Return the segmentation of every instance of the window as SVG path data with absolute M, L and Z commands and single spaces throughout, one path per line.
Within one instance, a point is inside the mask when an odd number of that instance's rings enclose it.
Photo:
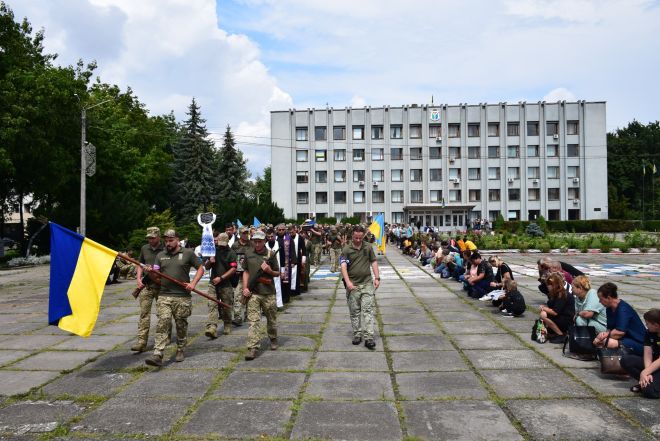
M 547 197 L 549 201 L 555 201 L 560 199 L 560 189 L 558 188 L 548 188 L 547 191 Z
M 382 170 L 372 170 L 372 182 L 383 182 L 384 180 L 384 171 Z
M 460 124 L 449 124 L 448 127 L 448 136 L 452 138 L 460 137 Z
M 488 167 L 488 177 L 489 181 L 491 179 L 495 180 L 495 179 L 499 180 L 500 178 L 500 167 Z
M 499 210 L 495 210 L 493 211 L 489 211 L 489 219 L 492 223 L 493 222 L 497 219 L 500 212 Z
M 336 149 L 338 150 L 334 150 L 334 160 L 337 161 L 345 161 L 346 159 L 346 150 L 344 149 Z
M 539 146 L 537 145 L 528 145 L 527 148 L 527 157 L 530 158 L 535 157 L 539 157 Z
M 480 168 L 469 168 L 468 171 L 468 179 L 471 180 L 480 180 L 481 178 L 480 174 L 481 170 Z
M 383 139 L 383 126 L 372 126 L 371 131 L 371 139 L 377 140 L 379 139 Z
M 547 178 L 552 179 L 557 179 L 560 177 L 559 168 L 558 166 L 548 166 L 547 169 Z
M 308 192 L 297 192 L 297 204 L 308 204 Z
M 356 203 L 364 203 L 365 201 L 365 192 L 363 191 L 354 191 L 353 194 L 353 202 Z
M 515 179 L 519 179 L 520 177 L 520 168 L 518 167 L 508 167 L 507 172 L 507 176 L 510 180 L 511 178 Z
M 442 191 L 440 190 L 431 190 L 430 193 L 430 202 L 442 202 Z
M 496 123 L 488 123 L 488 136 L 491 137 L 495 137 L 499 136 L 499 123 L 495 122 Z
M 500 156 L 500 150 L 499 146 L 488 146 L 488 158 L 499 158 Z
M 546 122 L 546 135 L 549 136 L 558 135 L 559 133 L 559 126 L 558 122 L 554 121 L 555 122 Z
M 327 171 L 316 171 L 315 174 L 315 182 L 318 183 L 327 183 Z
M 391 202 L 396 203 L 403 203 L 404 201 L 404 191 L 402 190 L 392 190 L 391 193 Z
M 345 204 L 347 200 L 346 199 L 346 191 L 335 191 L 334 194 L 334 203 L 341 204 Z
M 364 138 L 364 126 L 353 126 L 352 129 L 352 139 L 355 140 L 363 140 Z
M 534 166 L 529 166 L 531 167 L 527 167 L 527 178 L 530 179 L 539 179 L 540 177 L 540 167 Z
M 403 217 L 404 213 L 402 212 L 392 212 L 392 219 L 393 223 L 403 223 Z
M 375 203 L 383 203 L 385 202 L 384 191 L 372 191 L 372 202 Z
M 411 190 L 411 203 L 423 203 L 423 191 L 421 190 Z
M 507 158 L 518 158 L 519 156 L 519 146 L 515 145 L 509 145 L 507 148 Z
M 363 170 L 354 170 L 353 173 L 353 182 L 364 182 L 365 180 L 365 171 Z
M 568 144 L 567 147 L 567 157 L 579 157 L 579 144 Z
M 441 147 L 430 147 L 429 150 L 429 158 L 432 159 L 441 159 Z
M 335 170 L 334 173 L 334 182 L 345 182 L 346 180 L 346 171 L 344 170 Z
M 308 151 L 306 150 L 297 150 L 296 153 L 296 161 L 299 162 L 307 162 L 308 160 Z
M 519 136 L 520 127 L 519 122 L 508 122 L 507 125 L 507 135 L 510 136 Z
M 430 125 L 429 126 L 429 138 L 436 138 L 441 137 L 441 125 L 437 124 L 432 124 Z
M 391 148 L 391 160 L 402 160 L 403 158 L 403 148 Z
M 489 198 L 488 200 L 492 202 L 500 201 L 501 199 L 501 193 L 500 189 L 489 189 Z
M 315 140 L 318 141 L 325 141 L 327 138 L 327 128 L 324 126 L 319 126 L 315 127 Z
M 471 159 L 479 159 L 480 157 L 480 147 L 478 146 L 472 146 L 468 147 L 468 158 Z
M 459 168 L 450 168 L 449 171 L 449 179 L 460 179 L 461 175 L 461 169 Z
M 392 169 L 391 172 L 391 178 L 392 182 L 402 182 L 403 180 L 403 170 L 401 169 Z
M 391 125 L 390 128 L 390 138 L 393 139 L 402 139 L 402 126 L 400 125 Z
M 410 151 L 410 159 L 413 160 L 421 160 L 422 158 L 422 148 L 411 148 Z
M 421 182 L 422 180 L 422 169 L 411 169 L 410 172 L 410 181 L 413 182 Z
M 569 200 L 573 200 L 581 198 L 580 197 L 580 188 L 576 187 L 572 187 L 574 188 L 568 188 L 567 191 L 567 195 Z
M 577 121 L 567 121 L 567 135 L 578 135 L 579 133 L 579 122 Z
M 411 124 L 409 127 L 409 137 L 412 138 L 421 138 L 421 125 L 415 124 Z
M 459 147 L 449 147 L 449 156 L 450 160 L 454 159 L 460 159 L 461 157 L 461 148 Z
M 546 153 L 547 157 L 557 157 L 559 156 L 559 152 L 558 145 L 554 144 L 548 144 L 546 148 Z
M 327 158 L 327 151 L 325 150 L 316 150 L 315 153 L 315 161 L 318 162 L 326 162 Z
M 449 202 L 461 202 L 461 190 L 449 190 Z
M 567 178 L 574 178 L 579 177 L 579 166 L 568 166 L 567 169 Z
M 508 189 L 508 200 L 511 201 L 520 201 L 520 189 Z
M 527 122 L 527 136 L 538 136 L 539 134 L 539 125 L 538 121 L 533 121 L 531 122 Z
M 554 210 L 548 210 L 548 220 L 560 220 L 560 210 L 556 209 L 552 209 Z
M 442 169 L 440 168 L 433 168 L 429 170 L 429 176 L 430 181 L 441 181 L 442 179 Z
M 479 137 L 480 135 L 480 124 L 478 123 L 471 123 L 469 124 L 468 125 L 468 137 Z
M 382 148 L 372 148 L 371 151 L 371 157 L 372 161 L 382 161 L 384 158 L 384 149 Z
M 363 149 L 354 149 L 353 152 L 353 160 L 356 161 L 364 161 L 365 159 L 365 150 Z
M 306 171 L 297 171 L 296 174 L 296 182 L 299 183 L 308 183 L 309 181 L 309 173 Z
M 346 138 L 346 130 L 345 126 L 334 126 L 333 129 L 333 139 L 336 140 L 345 140 Z
M 510 210 L 509 212 L 508 210 L 507 216 L 508 220 L 513 221 L 520 220 L 520 211 L 518 210 Z
M 481 190 L 475 189 L 471 189 L 470 191 L 469 189 L 468 197 L 470 202 L 477 202 L 481 201 Z
M 297 127 L 296 130 L 296 140 L 299 141 L 307 141 L 308 139 L 308 128 L 306 127 Z
M 531 201 L 536 201 L 540 200 L 540 189 L 536 188 L 529 188 L 528 191 L 528 200 Z
M 327 192 L 316 192 L 316 203 L 319 204 L 326 204 L 328 200 L 327 196 Z

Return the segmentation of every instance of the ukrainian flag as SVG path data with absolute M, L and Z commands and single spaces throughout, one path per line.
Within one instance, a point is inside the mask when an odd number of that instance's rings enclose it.
M 118 253 L 50 221 L 51 241 L 51 255 L 49 305 L 49 325 L 56 325 L 61 329 L 83 337 L 88 337 L 92 332 L 99 313 L 101 300 L 106 280 Z
M 375 217 L 372 223 L 369 227 L 369 231 L 375 236 L 378 248 L 381 252 L 385 253 L 385 245 L 386 241 L 384 236 L 385 232 L 384 221 L 384 215 L 381 213 Z
M 262 224 L 261 223 L 256 217 L 257 216 L 254 216 L 253 221 L 253 226 L 258 227 Z

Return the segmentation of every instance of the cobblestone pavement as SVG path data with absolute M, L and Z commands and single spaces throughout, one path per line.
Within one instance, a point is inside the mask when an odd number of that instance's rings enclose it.
M 378 315 L 377 350 L 352 345 L 344 288 L 326 264 L 315 273 L 309 293 L 303 294 L 278 315 L 280 350 L 268 351 L 266 342 L 256 361 L 244 362 L 247 326 L 238 327 L 232 335 L 209 340 L 203 335 L 207 305 L 196 297 L 190 323 L 191 340 L 184 363 L 174 363 L 174 345 L 169 346 L 163 369 L 146 368 L 143 361 L 150 353 L 134 355 L 129 350 L 137 325 L 138 306 L 130 295 L 133 281 L 107 287 L 97 326 L 91 338 L 71 336 L 47 324 L 48 266 L 0 272 L 0 439 L 187 439 L 266 438 L 367 440 L 432 439 L 471 440 L 569 439 L 580 440 L 644 440 L 660 436 L 660 402 L 635 397 L 628 390 L 633 381 L 601 376 L 595 362 L 584 362 L 562 357 L 560 345 L 532 343 L 529 337 L 536 307 L 543 301 L 533 277 L 537 255 L 503 254 L 512 267 L 530 308 L 523 318 L 507 318 L 495 313 L 494 308 L 466 298 L 458 283 L 435 278 L 392 247 L 386 257 L 379 256 L 383 281 L 377 293 Z M 660 304 L 660 279 L 648 265 L 660 262 L 659 255 L 575 254 L 561 258 L 588 269 L 596 286 L 608 280 L 618 284 L 623 298 L 641 312 Z

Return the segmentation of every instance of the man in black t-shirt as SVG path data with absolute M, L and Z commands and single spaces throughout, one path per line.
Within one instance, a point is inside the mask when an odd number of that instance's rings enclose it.
M 234 298 L 231 280 L 237 269 L 237 254 L 228 246 L 229 236 L 225 233 L 221 233 L 216 236 L 216 254 L 206 262 L 206 268 L 211 270 L 208 295 L 214 297 L 231 306 L 233 303 Z M 217 329 L 219 317 L 222 317 L 224 325 L 223 332 L 226 335 L 231 334 L 232 308 L 223 307 L 219 312 L 219 304 L 209 300 L 207 304 L 208 306 L 208 316 L 206 327 L 205 335 L 212 339 L 217 338 Z
M 637 393 L 641 392 L 646 398 L 660 398 L 660 309 L 655 308 L 646 312 L 643 317 L 646 323 L 647 330 L 644 340 L 644 348 L 643 357 L 632 354 L 624 354 L 620 362 L 622 367 L 632 377 L 639 380 L 639 384 L 631 387 L 631 391 Z

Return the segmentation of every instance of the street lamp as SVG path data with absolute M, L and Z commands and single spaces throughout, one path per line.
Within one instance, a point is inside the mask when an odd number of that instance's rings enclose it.
M 85 107 L 81 105 L 81 153 L 80 198 L 80 220 L 79 233 L 84 236 L 86 231 L 86 172 L 87 167 L 85 155 L 85 148 L 87 144 L 86 137 L 86 114 L 87 110 L 94 108 L 115 99 L 116 98 L 110 98 L 96 104 Z M 80 103 L 80 98 L 77 94 L 74 95 Z

